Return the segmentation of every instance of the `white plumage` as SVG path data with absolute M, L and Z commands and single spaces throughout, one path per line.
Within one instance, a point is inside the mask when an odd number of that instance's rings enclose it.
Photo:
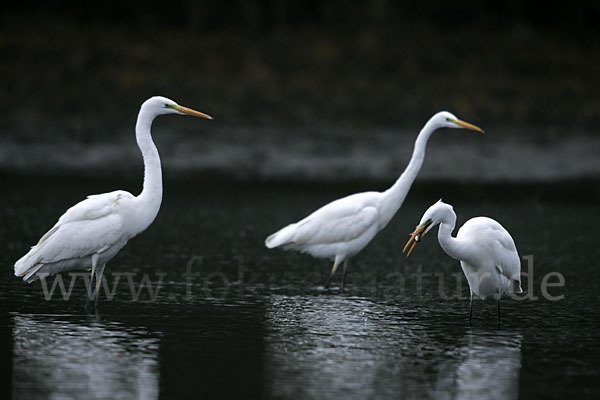
M 49 230 L 29 252 L 15 263 L 15 275 L 21 277 L 28 282 L 33 282 L 41 276 L 46 276 L 69 270 L 92 270 L 92 277 L 88 293 L 88 306 L 92 291 L 93 281 L 96 280 L 96 303 L 98 298 L 98 290 L 106 263 L 111 259 L 126 245 L 127 241 L 143 231 L 153 222 L 159 210 L 162 199 L 162 174 L 159 154 L 152 140 L 151 133 L 151 125 L 156 116 L 163 114 L 187 114 L 211 119 L 208 115 L 183 107 L 165 97 L 152 97 L 142 104 L 136 126 L 136 139 L 143 156 L 145 168 L 143 189 L 138 197 L 122 190 L 96 195 L 92 195 L 69 209 L 61 216 L 53 228 Z
M 91 255 L 97 255 L 99 265 L 103 265 L 126 244 L 128 240 L 141 231 L 131 224 L 128 216 L 135 208 L 135 196 L 122 190 L 109 193 L 90 196 L 66 211 L 52 229 L 50 229 L 28 253 L 15 263 L 15 276 L 23 276 L 24 281 L 31 282 L 39 278 L 38 272 L 51 275 L 66 270 L 74 269 L 79 265 L 86 270 L 92 268 Z
M 463 271 L 470 287 L 471 299 L 469 320 L 471 323 L 473 295 L 483 299 L 494 295 L 498 301 L 498 323 L 500 323 L 500 298 L 503 294 L 513 292 L 522 293 L 520 273 L 521 269 L 520 258 L 513 239 L 506 229 L 499 222 L 487 217 L 476 217 L 469 220 L 460 228 L 455 238 L 451 236 L 456 224 L 456 215 L 451 205 L 445 203 L 439 200 L 424 213 L 420 223 L 412 234 L 403 251 L 414 241 L 408 252 L 407 257 L 419 240 L 435 226 L 439 224 L 438 239 L 443 250 L 454 259 L 459 260 Z
M 334 201 L 322 207 L 299 222 L 287 226 L 266 238 L 265 245 L 269 248 L 281 247 L 308 253 L 315 257 L 332 259 L 334 264 L 325 287 L 329 286 L 331 279 L 340 263 L 344 262 L 344 269 L 341 287 L 344 286 L 347 269 L 347 261 L 362 250 L 374 237 L 382 229 L 386 226 L 402 204 L 423 163 L 427 141 L 434 131 L 443 127 L 468 129 L 483 132 L 480 128 L 457 119 L 453 114 L 446 112 L 438 112 L 427 122 L 417 137 L 411 159 L 406 169 L 393 186 L 383 192 L 367 192 L 355 194 Z
M 314 256 L 323 258 L 330 257 L 332 247 L 336 248 L 335 254 L 345 254 L 350 258 L 362 249 L 350 244 L 354 241 L 359 241 L 372 234 L 365 243 L 366 244 L 378 230 L 379 224 L 385 224 L 385 221 L 379 221 L 379 203 L 381 199 L 381 193 L 367 192 L 352 195 L 335 201 L 321 208 L 297 223 L 289 225 L 265 240 L 267 247 L 272 248 L 282 246 L 306 252 Z
M 521 265 L 519 255 L 512 237 L 497 221 L 487 217 L 477 217 L 469 220 L 459 229 L 456 238 L 461 241 L 471 243 L 479 249 L 474 249 L 465 256 L 465 260 L 460 260 L 461 266 L 475 295 L 483 299 L 494 295 L 507 293 L 516 289 L 516 293 L 521 293 L 520 280 Z M 517 285 L 513 288 L 513 282 Z M 486 276 L 485 272 L 490 272 Z

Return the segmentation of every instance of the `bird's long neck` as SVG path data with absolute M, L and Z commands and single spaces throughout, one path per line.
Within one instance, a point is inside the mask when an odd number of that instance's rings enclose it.
M 431 135 L 436 129 L 429 121 L 422 129 L 416 139 L 412 155 L 408 165 L 405 170 L 391 187 L 383 193 L 383 198 L 381 210 L 382 220 L 384 226 L 389 222 L 401 206 L 405 198 L 420 170 L 424 160 L 427 143 Z
M 148 113 L 142 108 L 139 113 L 136 128 L 136 137 L 137 143 L 141 151 L 144 163 L 144 175 L 143 190 L 137 198 L 143 204 L 144 216 L 144 220 L 147 220 L 148 225 L 153 221 L 157 214 L 162 201 L 162 176 L 161 163 L 158 151 L 152 139 L 151 132 L 151 127 L 155 116 Z
M 456 222 L 456 214 L 452 211 L 447 211 L 439 225 L 438 234 L 438 238 L 440 245 L 445 252 L 451 257 L 458 260 L 464 260 L 467 256 L 463 243 L 458 239 L 452 236 L 452 233 L 455 228 Z

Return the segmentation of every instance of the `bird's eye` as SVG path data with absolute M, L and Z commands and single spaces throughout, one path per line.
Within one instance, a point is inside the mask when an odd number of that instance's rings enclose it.
M 448 122 L 452 122 L 452 119 L 447 117 L 446 120 Z
M 170 108 L 170 105 L 166 103 L 164 106 L 166 108 Z

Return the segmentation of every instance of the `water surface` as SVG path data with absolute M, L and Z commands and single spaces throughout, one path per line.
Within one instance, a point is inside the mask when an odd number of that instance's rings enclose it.
M 479 186 L 417 183 L 396 218 L 350 265 L 346 292 L 322 290 L 331 263 L 295 253 L 265 250 L 262 242 L 268 234 L 334 198 L 360 190 L 384 188 L 379 184 L 331 185 L 288 185 L 210 184 L 199 182 L 166 182 L 164 203 L 158 218 L 148 231 L 133 240 L 107 267 L 108 289 L 115 288 L 111 301 L 104 296 L 99 316 L 90 317 L 84 313 L 85 289 L 83 276 L 76 276 L 70 298 L 64 301 L 59 286 L 47 301 L 40 281 L 28 286 L 12 276 L 12 264 L 50 227 L 64 210 L 87 194 L 122 188 L 136 193 L 138 183 L 95 180 L 8 178 L 0 203 L 0 240 L 2 244 L 0 285 L 3 380 L 13 398 L 111 398 L 115 399 L 204 397 L 321 398 L 389 398 L 440 399 L 592 398 L 600 395 L 600 351 L 597 344 L 600 251 L 595 242 L 598 214 L 595 195 L 583 199 L 550 187 Z M 539 300 L 503 300 L 503 326 L 496 327 L 494 301 L 475 302 L 473 327 L 468 325 L 468 287 L 457 262 L 443 254 L 433 235 L 425 238 L 408 261 L 400 254 L 404 241 L 427 207 L 441 196 L 456 207 L 459 225 L 471 216 L 486 215 L 499 220 L 513 235 L 522 256 L 533 255 L 533 278 L 523 280 L 530 294 Z M 561 272 L 566 285 L 547 289 L 550 295 L 565 297 L 557 302 L 545 299 L 540 287 L 546 273 Z M 155 292 L 139 287 L 145 278 Z M 64 274 L 63 282 L 68 290 L 72 277 Z

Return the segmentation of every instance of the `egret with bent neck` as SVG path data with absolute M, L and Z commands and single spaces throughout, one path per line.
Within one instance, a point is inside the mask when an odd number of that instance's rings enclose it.
M 334 201 L 320 208 L 299 222 L 288 225 L 267 238 L 265 243 L 268 248 L 282 247 L 308 253 L 317 258 L 328 258 L 333 260 L 333 266 L 325 285 L 327 289 L 340 263 L 344 263 L 342 280 L 340 287 L 344 288 L 347 270 L 348 260 L 359 252 L 373 239 L 376 234 L 386 226 L 401 206 L 412 184 L 420 170 L 424 159 L 427 142 L 434 131 L 440 128 L 462 128 L 482 132 L 480 128 L 460 120 L 450 112 L 438 112 L 426 123 L 417 137 L 409 164 L 403 173 L 389 189 L 383 192 L 365 192 L 351 195 Z
M 452 206 L 439 200 L 425 212 L 419 224 L 404 247 L 403 253 L 410 247 L 406 257 L 410 255 L 417 242 L 435 226 L 439 224 L 438 240 L 443 250 L 451 257 L 459 261 L 468 282 L 471 294 L 470 299 L 469 324 L 472 320 L 472 308 L 474 295 L 483 299 L 494 295 L 497 299 L 497 323 L 500 324 L 500 299 L 503 294 L 511 292 L 522 293 L 520 274 L 521 270 L 520 259 L 513 239 L 506 229 L 499 223 L 491 218 L 483 217 L 478 217 L 468 220 L 459 230 L 455 238 L 451 236 L 456 224 L 456 215 Z

